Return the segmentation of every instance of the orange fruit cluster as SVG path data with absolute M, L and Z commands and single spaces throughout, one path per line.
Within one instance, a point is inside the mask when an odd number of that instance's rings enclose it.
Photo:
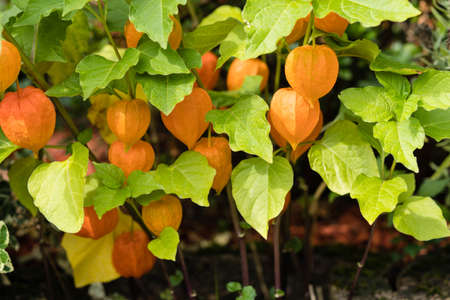
M 314 17 L 314 26 L 319 29 L 326 32 L 331 33 L 335 33 L 342 36 L 349 24 L 348 21 L 337 14 L 333 12 L 331 12 L 323 18 Z M 293 29 L 289 35 L 285 37 L 287 43 L 290 44 L 295 42 L 304 36 L 306 32 L 309 19 L 311 18 L 309 13 L 305 18 L 298 19 Z
M 285 64 L 285 77 L 292 88 L 284 88 L 275 92 L 271 101 L 268 119 L 271 125 L 271 136 L 280 147 L 285 147 L 288 142 L 293 149 L 290 159 L 294 162 L 311 147 L 311 144 L 306 144 L 296 147 L 301 143 L 314 141 L 319 135 L 323 125 L 323 119 L 318 99 L 329 93 L 335 85 L 339 70 L 339 65 L 337 57 L 334 51 L 326 45 L 314 45 L 303 45 L 292 50 L 287 57 Z M 333 32 L 342 35 L 349 23 L 335 13 L 331 13 L 322 19 L 316 18 L 314 22 L 316 27 L 327 32 Z M 304 35 L 309 16 L 298 21 L 293 30 L 286 40 L 290 43 Z

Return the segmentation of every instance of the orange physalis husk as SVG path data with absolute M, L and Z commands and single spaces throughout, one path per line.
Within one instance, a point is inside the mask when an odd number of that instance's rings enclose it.
M 115 239 L 112 254 L 112 259 L 114 267 L 119 274 L 124 277 L 130 277 L 139 278 L 153 268 L 156 259 L 147 247 L 149 240 L 146 234 L 141 230 L 135 230 L 132 232 L 127 232 L 123 233 L 116 238 Z
M 175 17 L 171 15 L 170 17 L 174 24 L 173 23 L 173 27 L 172 31 L 169 36 L 168 41 L 168 42 L 170 46 L 173 50 L 177 50 L 179 47 L 182 39 L 183 31 L 182 33 L 182 28 L 180 22 Z
M 320 112 L 320 105 L 317 99 L 311 103 L 291 88 L 281 88 L 273 96 L 270 106 L 269 114 L 273 125 L 278 133 L 289 142 L 289 143 L 294 151 L 298 144 L 306 138 L 313 130 L 319 120 Z
M 133 23 L 132 23 L 128 20 L 125 25 L 124 28 L 124 33 L 128 49 L 129 48 L 136 48 L 143 34 L 142 32 L 138 32 L 135 27 Z
M 209 165 L 216 170 L 216 174 L 213 182 L 212 187 L 217 193 L 221 192 L 228 182 L 230 178 L 232 170 L 231 151 L 229 144 L 227 139 L 223 137 L 211 137 L 208 142 L 208 138 L 201 138 L 199 142 L 195 146 L 193 149 L 194 151 L 198 152 L 207 158 Z
M 149 171 L 152 167 L 155 159 L 155 155 L 152 145 L 144 141 L 139 140 L 128 149 L 125 143 L 118 141 L 114 142 L 110 147 L 108 153 L 108 158 L 111 163 L 122 169 L 122 170 L 127 178 L 133 171 L 138 170 L 145 172 Z
M 323 125 L 323 116 L 321 112 L 320 115 L 319 120 L 316 126 L 311 133 L 303 142 L 311 141 L 315 141 L 319 135 L 322 129 Z M 307 145 L 302 145 L 297 147 L 295 150 L 291 152 L 291 161 L 295 163 L 299 157 L 307 151 L 312 145 L 313 144 L 305 144 Z
M 96 240 L 113 231 L 117 225 L 119 220 L 118 210 L 115 208 L 107 212 L 103 215 L 100 220 L 93 206 L 84 207 L 84 222 L 80 231 L 75 235 L 82 237 L 95 239 Z
M 200 79 L 205 89 L 210 90 L 214 89 L 218 81 L 220 73 L 220 69 L 216 69 L 218 59 L 216 55 L 209 51 L 202 55 L 202 67 L 196 69 L 198 73 Z M 197 88 L 197 81 L 195 85 Z
M 314 23 L 316 28 L 317 28 L 323 31 L 331 33 L 335 33 L 341 36 L 343 35 L 345 31 L 349 24 L 349 22 L 348 21 L 337 14 L 333 12 L 331 12 L 323 18 L 315 18 Z
M 306 18 L 299 18 L 295 24 L 293 29 L 289 35 L 285 37 L 286 42 L 289 44 L 291 44 L 295 42 L 301 38 L 305 35 L 308 23 L 308 19 Z
M 170 195 L 165 195 L 159 200 L 150 202 L 150 203 L 142 208 L 142 217 L 146 225 L 150 230 L 153 233 L 158 236 L 162 232 L 165 227 L 171 227 L 177 231 L 182 221 L 182 206 L 179 199 L 177 197 Z
M 11 142 L 23 148 L 31 149 L 36 154 L 40 149 L 44 147 L 54 132 L 56 116 L 54 105 L 41 89 L 30 86 L 20 89 L 16 92 L 10 92 L 6 93 L 4 98 L 0 103 L 0 125 L 5 135 Z
M 1 40 L 0 61 L 1 70 L 0 75 L 0 93 L 4 92 L 8 87 L 12 85 L 17 78 L 19 74 L 21 66 L 21 59 L 20 54 L 16 47 L 11 43 L 5 40 Z
M 192 93 L 184 98 L 184 100 L 177 104 L 171 113 L 167 116 L 161 112 L 161 117 L 165 126 L 175 137 L 186 145 L 191 150 L 197 141 L 208 127 L 208 123 L 205 119 L 207 112 L 213 109 L 213 105 L 210 96 L 204 89 L 198 88 L 193 88 Z
M 151 118 L 150 110 L 148 105 L 144 100 L 138 99 L 131 100 L 121 100 L 116 102 L 107 109 L 107 122 L 110 129 L 114 133 L 118 140 L 130 146 L 140 140 L 147 130 L 149 126 Z
M 260 85 L 261 92 L 267 84 L 269 73 L 268 67 L 266 63 L 259 59 L 255 59 L 241 60 L 236 58 L 231 64 L 227 76 L 227 86 L 228 90 L 237 90 L 241 88 L 244 82 L 246 76 L 254 76 L 258 75 L 263 77 Z
M 291 51 L 286 59 L 285 70 L 286 79 L 295 91 L 310 101 L 316 100 L 330 92 L 334 85 L 337 79 L 339 68 L 338 60 L 334 51 L 326 45 L 317 45 L 313 46 L 307 45 L 298 47 Z

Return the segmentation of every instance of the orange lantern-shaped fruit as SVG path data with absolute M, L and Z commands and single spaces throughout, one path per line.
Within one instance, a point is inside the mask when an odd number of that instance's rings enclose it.
M 219 194 L 228 182 L 230 178 L 232 170 L 231 151 L 229 144 L 227 139 L 222 137 L 211 137 L 208 142 L 208 138 L 203 138 L 197 143 L 193 149 L 194 151 L 198 152 L 207 158 L 209 165 L 216 170 L 216 174 L 213 181 L 212 188 Z
M 285 70 L 286 79 L 294 90 L 310 101 L 316 100 L 330 92 L 334 85 L 337 79 L 339 68 L 338 60 L 334 51 L 327 46 L 323 45 L 319 45 L 311 46 L 307 45 L 305 46 L 298 47 L 291 51 L 286 59 Z
M 270 132 L 270 134 L 275 143 L 276 144 L 281 148 L 282 148 L 286 147 L 287 143 L 287 141 L 276 129 L 273 125 L 270 116 L 269 112 L 267 115 L 267 119 L 271 127 Z
M 289 143 L 294 151 L 298 144 L 311 134 L 319 120 L 320 112 L 320 106 L 317 100 L 311 103 L 291 88 L 281 88 L 273 96 L 270 106 L 269 114 L 273 125 L 278 133 L 289 142 Z
M 80 231 L 75 235 L 82 237 L 95 239 L 96 240 L 113 231 L 117 224 L 119 219 L 118 212 L 117 208 L 112 209 L 104 214 L 100 220 L 93 206 L 89 207 L 84 207 L 84 222 Z
M 173 22 L 173 27 L 172 31 L 169 36 L 168 41 L 168 42 L 170 46 L 173 50 L 177 50 L 179 47 L 182 39 L 183 31 L 182 33 L 182 28 L 180 22 L 175 17 L 171 15 L 170 17 Z
M 341 36 L 343 35 L 345 31 L 349 24 L 349 22 L 348 21 L 337 14 L 333 12 L 331 12 L 323 18 L 315 18 L 314 23 L 316 28 L 317 28 L 323 31 L 331 33 L 335 33 Z
M 303 142 L 311 141 L 315 141 L 319 135 L 322 129 L 323 125 L 323 117 L 322 113 L 320 113 L 319 120 L 316 126 L 310 134 Z M 291 153 L 291 160 L 292 162 L 296 162 L 298 158 L 308 150 L 312 145 L 313 144 L 306 144 L 308 145 L 303 145 L 299 146 L 293 151 Z
M 116 270 L 121 276 L 139 278 L 153 268 L 156 259 L 147 247 L 149 240 L 145 233 L 141 230 L 135 230 L 132 232 L 124 232 L 115 239 L 112 254 L 113 265 Z
M 263 77 L 260 85 L 261 92 L 267 84 L 269 73 L 268 65 L 259 59 L 255 59 L 241 60 L 236 58 L 231 64 L 227 76 L 227 86 L 228 90 L 237 90 L 241 88 L 244 82 L 246 76 L 254 76 L 258 75 Z
M 295 24 L 293 29 L 289 35 L 285 37 L 286 42 L 289 44 L 294 43 L 305 35 L 308 23 L 308 19 L 310 18 L 301 18 L 300 20 L 299 18 Z
M 200 88 L 193 88 L 192 93 L 184 98 L 184 100 L 177 104 L 170 114 L 166 116 L 165 114 L 161 112 L 161 117 L 165 126 L 177 139 L 181 141 L 190 149 L 192 148 L 200 137 L 208 127 L 208 123 L 205 119 L 207 113 L 214 108 L 209 94 L 204 90 Z
M 114 142 L 110 147 L 108 153 L 108 158 L 111 163 L 121 168 L 124 173 L 127 178 L 133 171 L 138 170 L 145 172 L 149 171 L 153 165 L 155 157 L 155 154 L 153 148 L 149 143 L 139 140 L 128 149 L 125 143 L 118 141 Z
M 138 32 L 135 27 L 134 24 L 129 21 L 127 21 L 124 27 L 124 32 L 127 45 L 128 48 L 136 48 L 143 34 L 142 32 Z
M 140 140 L 147 130 L 149 126 L 151 118 L 149 106 L 144 100 L 138 99 L 132 100 L 121 100 L 116 102 L 107 109 L 107 122 L 110 129 L 116 136 L 118 140 L 130 146 Z
M 0 125 L 7 138 L 13 143 L 23 148 L 29 149 L 36 153 L 43 148 L 54 133 L 56 115 L 53 103 L 51 101 L 42 90 L 29 86 L 16 92 L 6 93 L 5 97 L 0 103 Z
M 216 67 L 218 59 L 216 55 L 209 51 L 202 55 L 202 67 L 196 69 L 201 81 L 205 88 L 205 89 L 210 90 L 214 89 L 218 81 L 220 73 L 219 69 L 216 70 Z M 196 85 L 197 87 L 197 82 Z
M 149 204 L 143 207 L 142 212 L 142 217 L 146 225 L 150 230 L 153 233 L 158 236 L 162 232 L 165 227 L 171 227 L 177 231 L 182 221 L 182 207 L 180 202 L 178 198 L 174 196 L 170 195 L 165 195 L 159 200 L 150 202 Z
M 0 77 L 0 93 L 4 92 L 8 87 L 12 85 L 17 78 L 20 71 L 21 63 L 21 58 L 19 52 L 15 46 L 11 43 L 5 40 L 1 40 L 0 59 L 0 64 L 1 68 Z

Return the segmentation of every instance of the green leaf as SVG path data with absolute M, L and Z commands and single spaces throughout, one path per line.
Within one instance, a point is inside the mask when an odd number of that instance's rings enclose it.
M 33 172 L 28 182 L 28 189 L 34 200 L 34 204 L 38 207 L 41 213 L 52 223 L 62 231 L 72 233 L 79 232 L 84 220 L 83 205 L 85 179 L 88 163 L 88 148 L 77 142 L 72 145 L 72 154 L 66 161 L 60 162 L 44 163 L 37 167 Z
M 233 18 L 241 22 L 243 22 L 241 14 L 242 13 L 240 8 L 235 6 L 226 5 L 222 5 L 218 7 L 212 12 L 212 13 L 207 16 L 203 18 L 199 25 L 200 26 L 210 25 L 215 23 L 217 22 L 224 21 L 229 18 Z
M 255 299 L 257 295 L 255 290 L 252 286 L 248 285 L 249 286 L 244 286 L 241 292 L 241 295 L 236 298 L 236 300 L 253 300 Z
M 142 86 L 145 94 L 150 103 L 167 115 L 171 113 L 176 104 L 182 101 L 186 95 L 191 94 L 195 80 L 195 76 L 191 74 L 172 74 L 167 76 L 153 75 L 137 75 L 136 79 Z
M 417 173 L 418 171 L 418 167 L 416 159 L 413 153 L 415 149 L 419 149 L 423 147 L 425 136 L 424 130 L 420 123 L 417 119 L 411 118 L 412 119 L 395 122 L 397 121 L 382 122 L 375 125 L 373 133 L 375 138 L 377 138 L 381 143 L 385 152 L 392 154 L 395 160 L 401 163 L 409 169 Z
M 226 107 L 233 105 L 243 99 L 245 100 L 247 96 L 251 96 L 259 93 L 259 89 L 262 78 L 262 76 L 257 75 L 255 76 L 246 76 L 243 83 L 242 87 L 238 90 L 226 91 L 214 91 L 212 90 L 208 91 L 214 106 L 217 108 Z
M 368 123 L 361 121 L 358 123 L 358 127 L 359 133 L 360 133 L 362 138 L 366 141 L 375 149 L 376 149 L 379 154 L 382 154 L 382 147 L 379 141 L 374 137 L 373 136 L 373 128 L 375 124 L 373 123 Z
M 90 0 L 64 0 L 64 4 L 63 15 L 64 16 L 73 11 L 82 9 L 89 1 Z
M 444 178 L 439 180 L 435 180 L 428 178 L 423 181 L 423 182 L 420 186 L 418 191 L 417 194 L 418 196 L 433 197 L 439 194 L 445 190 L 450 183 L 450 178 Z
M 242 286 L 241 283 L 237 282 L 228 282 L 226 285 L 226 287 L 227 291 L 232 293 L 241 291 L 242 290 Z
M 150 40 L 145 41 L 140 43 L 138 49 L 140 52 L 140 56 L 139 61 L 135 68 L 138 73 L 142 73 L 146 72 L 150 75 L 164 75 L 184 73 L 185 74 L 190 73 L 190 71 L 186 66 L 183 60 L 177 52 L 170 47 L 166 49 L 161 48 L 158 44 Z
M 117 207 L 123 205 L 125 202 L 131 195 L 129 188 L 125 187 L 121 189 L 112 189 L 105 186 L 100 186 L 95 190 L 93 198 L 93 202 L 94 208 L 99 218 L 101 218 L 104 214 L 112 209 Z
M 140 205 L 145 206 L 149 204 L 151 202 L 160 200 L 166 193 L 162 190 L 154 190 L 156 191 L 149 193 L 151 194 L 142 195 L 136 198 L 136 200 Z
M 399 197 L 399 202 L 402 202 L 413 195 L 416 188 L 415 179 L 415 177 L 413 173 L 401 174 L 395 174 L 395 172 L 394 171 L 395 177 L 400 177 L 403 179 L 407 186 L 407 191 L 403 192 Z
M 329 12 L 334 12 L 346 19 L 351 23 L 360 22 L 365 27 L 369 27 L 378 26 L 382 21 L 387 20 L 395 22 L 402 22 L 409 18 L 419 15 L 421 12 L 417 9 L 407 0 L 385 1 L 350 0 L 314 0 L 313 3 L 315 15 L 319 18 L 324 18 Z
M 405 99 L 410 95 L 411 91 L 411 86 L 407 78 L 398 74 L 390 72 L 376 72 L 375 74 L 378 81 L 381 84 L 386 88 L 391 95 L 395 95 L 403 99 Z
M 450 231 L 439 207 L 434 200 L 428 197 L 421 197 L 415 196 L 407 199 L 402 205 L 398 206 L 394 213 L 393 222 L 394 226 L 398 231 L 412 236 L 420 241 L 425 241 L 450 236 Z
M 94 162 L 95 170 L 96 177 L 107 187 L 113 189 L 117 189 L 123 186 L 125 180 L 125 176 L 122 170 L 118 167 L 112 164 L 106 163 L 100 163 Z
M 39 24 L 39 28 L 37 37 L 35 57 L 36 62 L 41 62 L 45 61 L 54 62 L 66 62 L 63 52 L 62 44 L 66 36 L 66 29 L 70 24 L 70 22 L 61 20 L 57 12 L 53 12 L 49 17 L 43 18 Z
M 248 36 L 248 42 L 244 59 L 254 58 L 264 54 L 274 52 L 277 48 L 277 43 L 281 38 L 290 34 L 297 20 L 308 15 L 312 8 L 310 1 L 304 0 L 247 0 L 242 14 L 243 18 L 248 24 L 247 30 Z
M 218 45 L 222 41 L 226 38 L 230 31 L 234 29 L 236 26 L 241 24 L 239 21 L 233 18 L 228 18 L 227 20 L 221 21 L 208 25 L 198 27 L 193 31 L 185 34 L 183 41 L 184 47 L 194 49 L 202 54 L 210 50 Z
M 29 193 L 27 186 L 27 182 L 33 171 L 39 163 L 33 156 L 29 156 L 15 161 L 9 170 L 8 174 L 10 186 L 12 191 L 16 197 L 23 206 L 28 209 L 33 216 L 35 216 L 37 212 L 37 209 L 33 202 L 33 199 Z
M 429 70 L 418 77 L 413 83 L 413 89 L 411 97 L 419 98 L 421 107 L 429 111 L 436 109 L 441 109 L 445 110 L 450 108 L 450 71 L 445 71 Z
M 164 164 L 159 164 L 157 169 L 153 173 L 155 178 L 159 184 L 163 186 L 165 192 L 168 194 L 172 193 L 177 195 L 181 198 L 189 198 L 198 205 L 207 207 L 209 206 L 208 195 L 210 189 L 216 172 L 214 168 L 210 167 L 206 158 L 202 155 L 194 151 L 184 151 L 172 165 L 168 166 Z
M 51 87 L 50 89 L 46 91 L 46 95 L 52 97 L 73 97 L 78 96 L 82 94 L 82 90 L 80 84 L 79 78 L 79 74 L 75 73 L 72 73 L 72 75 L 60 83 Z
M 152 240 L 148 244 L 148 250 L 155 256 L 160 259 L 170 260 L 175 261 L 179 242 L 180 241 L 178 233 L 174 228 L 170 227 L 165 227 L 158 237 Z
M 15 17 L 23 11 L 17 6 L 11 3 L 7 9 L 2 8 L 2 9 L 0 12 L 0 28 L 3 32 L 3 28 L 2 26 L 7 24 L 11 18 Z M 1 50 L 1 46 L 0 48 Z
M 9 243 L 9 234 L 8 229 L 5 223 L 5 222 L 0 220 L 0 249 L 5 249 L 8 247 Z
M 373 71 L 380 72 L 382 71 L 387 72 L 391 72 L 403 75 L 412 75 L 417 74 L 426 70 L 426 69 L 422 67 L 415 64 L 411 64 L 403 63 L 398 61 L 393 57 L 387 55 L 381 52 L 370 65 L 370 69 Z
M 364 39 L 353 41 L 345 40 L 336 35 L 332 35 L 325 38 L 328 46 L 339 56 L 346 56 L 362 58 L 367 60 L 371 62 L 375 59 L 380 52 L 378 45 L 370 40 Z
M 14 269 L 9 256 L 8 252 L 2 249 L 0 249 L 0 273 L 8 273 L 14 271 Z
M 256 95 L 244 97 L 230 108 L 226 110 L 213 110 L 207 113 L 206 120 L 212 122 L 214 129 L 217 133 L 226 133 L 229 137 L 230 148 L 234 151 L 242 151 L 259 156 L 268 162 L 272 162 L 273 145 L 269 137 L 270 127 L 265 115 L 268 110 L 268 105 L 263 99 Z
M 124 30 L 124 27 L 129 18 L 129 5 L 127 0 L 107 0 L 107 25 L 111 31 L 118 31 L 120 32 Z
M 127 183 L 130 189 L 132 198 L 136 198 L 142 195 L 150 194 L 155 191 L 163 189 L 163 188 L 156 180 L 152 172 L 143 172 L 139 170 L 135 170 L 129 175 L 127 179 Z
M 93 200 L 95 196 L 97 188 L 99 188 L 100 184 L 100 180 L 97 177 L 95 173 L 94 173 L 86 177 L 86 182 L 84 190 L 84 206 L 86 207 L 95 205 L 94 204 L 94 200 Z
M 62 10 L 64 6 L 64 0 L 29 0 L 24 12 L 17 20 L 14 26 L 19 26 L 34 25 L 38 24 L 41 18 L 49 16 L 52 12 L 58 10 Z
M 267 240 L 268 226 L 269 221 L 279 215 L 284 205 L 285 197 L 293 185 L 293 171 L 291 166 L 287 160 L 279 156 L 275 156 L 272 165 L 258 157 L 243 160 L 234 168 L 231 176 L 232 186 L 232 193 L 236 203 L 237 208 L 245 221 L 255 229 L 262 236 Z
M 135 26 L 138 31 L 146 33 L 150 39 L 160 44 L 163 49 L 167 48 L 167 41 L 173 27 L 173 22 L 168 15 L 176 15 L 178 12 L 178 5 L 185 5 L 187 0 L 149 0 L 145 1 L 139 0 L 131 0 L 130 7 L 130 15 L 129 17 L 131 21 Z
M 223 41 L 221 42 L 219 50 L 220 56 L 217 63 L 217 68 L 223 67 L 221 66 L 233 56 L 238 57 L 245 57 L 245 48 L 248 41 L 248 36 L 245 30 L 245 24 L 237 24 L 229 33 Z
M 350 193 L 351 197 L 358 200 L 361 213 L 370 225 L 372 225 L 379 215 L 386 212 L 390 212 L 394 210 L 397 204 L 399 195 L 402 193 L 407 191 L 407 184 L 400 176 L 389 180 L 383 180 L 377 177 L 369 177 L 363 174 L 358 176 L 353 184 L 352 189 Z
M 390 120 L 393 116 L 392 107 L 392 103 L 389 96 L 386 92 L 384 88 L 376 86 L 369 86 L 362 88 L 349 88 L 342 91 L 341 92 L 338 97 L 346 107 L 352 111 L 355 114 L 361 117 L 364 122 L 378 122 Z
M 182 48 L 178 50 L 179 55 L 183 58 L 185 64 L 188 69 L 199 68 L 201 68 L 202 64 L 202 59 L 201 54 L 197 51 L 193 49 L 186 48 Z
M 437 110 L 427 111 L 423 109 L 419 109 L 414 115 L 420 122 L 425 131 L 426 135 L 431 137 L 438 142 L 442 140 L 450 137 L 450 108 L 446 110 L 435 109 Z
M 91 127 L 89 127 L 80 132 L 77 136 L 77 140 L 81 143 L 85 145 L 92 139 L 93 135 L 93 131 Z
M 321 175 L 330 190 L 340 195 L 343 195 L 350 192 L 352 187 L 353 183 L 360 174 L 364 174 L 370 177 L 379 177 L 378 169 L 376 159 L 370 145 L 362 137 L 356 125 L 350 121 L 339 121 L 326 130 L 323 138 L 311 147 L 308 153 L 308 158 L 312 169 Z
M 89 20 L 86 14 L 82 11 L 78 11 L 72 18 L 72 24 L 66 28 L 66 37 L 63 43 L 63 48 L 64 54 L 68 61 L 77 65 L 81 59 L 89 53 L 90 53 L 92 45 L 91 46 L 92 33 L 90 27 Z M 73 72 L 76 66 L 70 69 Z
M 120 61 L 116 62 L 108 60 L 98 55 L 90 55 L 81 60 L 76 68 L 76 72 L 80 74 L 80 84 L 82 88 L 84 100 L 93 94 L 94 90 L 105 88 L 111 81 L 123 78 L 129 69 L 137 64 L 139 59 L 139 50 L 132 48 L 128 48 Z
M 6 137 L 0 127 L 0 163 L 1 163 L 12 153 L 19 148 L 19 147 L 10 142 Z

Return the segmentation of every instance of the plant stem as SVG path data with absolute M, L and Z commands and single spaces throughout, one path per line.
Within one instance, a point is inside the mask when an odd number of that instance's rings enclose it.
M 124 204 L 125 207 L 134 221 L 135 221 L 139 224 L 142 229 L 147 235 L 150 241 L 154 236 L 145 224 L 136 207 L 132 204 L 130 202 L 126 201 Z
M 307 27 L 306 32 L 303 43 L 303 46 L 307 45 L 312 32 L 312 28 L 314 23 L 314 12 L 312 9 L 310 13 L 310 18 Z
M 390 173 L 389 178 L 392 178 L 393 177 L 393 173 L 395 169 L 397 161 L 396 163 L 395 159 L 392 163 L 390 170 Z
M 91 13 L 101 22 L 103 26 L 108 39 L 114 50 L 115 54 L 119 61 L 122 58 L 119 51 L 117 46 L 112 36 L 108 26 L 107 23 L 105 11 L 105 7 L 102 5 L 100 0 L 97 1 L 98 4 L 99 14 L 96 14 L 94 10 L 89 6 L 89 4 L 86 6 Z M 125 79 L 127 83 L 130 97 L 133 99 L 135 98 L 135 92 L 130 78 L 129 71 L 125 74 Z
M 189 299 L 195 299 L 197 298 L 197 294 L 192 288 L 192 287 L 189 275 L 185 261 L 184 256 L 182 249 L 181 244 L 179 244 L 178 249 L 178 257 L 179 255 L 180 262 L 184 276 L 184 280 L 186 285 L 186 287 L 189 297 Z
M 280 247 L 280 229 L 281 215 L 279 215 L 275 220 L 272 226 L 273 230 L 273 236 L 274 258 L 274 266 L 275 290 L 274 295 L 275 299 L 278 299 L 283 297 L 281 292 L 279 291 L 282 291 L 281 286 L 281 278 Z
M 163 272 L 163 274 L 165 278 L 168 283 L 170 292 L 171 292 L 173 299 L 174 300 L 176 300 L 175 291 L 174 293 L 174 288 L 170 280 L 170 278 L 167 271 L 167 268 L 164 261 L 162 260 L 158 260 L 160 263 L 161 268 Z
M 245 240 L 245 232 L 240 228 L 238 212 L 237 211 L 234 200 L 232 196 L 231 184 L 229 182 L 227 185 L 227 197 L 229 202 L 230 208 L 230 212 L 235 232 L 239 240 L 240 251 L 241 265 L 242 280 L 243 286 L 249 286 L 249 276 L 247 256 Z
M 363 268 L 366 262 L 368 255 L 372 242 L 373 239 L 376 222 L 378 220 L 375 220 L 371 227 L 369 238 L 362 258 L 360 262 L 358 262 L 357 266 L 357 270 L 350 289 L 348 297 L 348 300 L 351 300 L 353 296 L 355 288 L 356 288 L 357 284 L 361 271 Z
M 256 272 L 258 279 L 261 291 L 265 300 L 269 300 L 271 299 L 269 290 L 264 280 L 264 273 L 262 264 L 254 241 L 251 241 L 249 244 L 250 249 L 251 249 L 253 261 L 255 266 Z
M 306 211 L 306 221 L 305 238 L 304 245 L 305 267 L 305 286 L 307 287 L 310 282 L 311 274 L 313 267 L 313 258 L 312 235 L 315 224 L 318 208 L 318 203 L 323 193 L 326 189 L 326 185 L 325 182 L 322 182 L 315 191 L 311 201 L 308 205 Z
M 431 180 L 435 180 L 439 178 L 444 171 L 447 170 L 448 167 L 450 167 L 450 155 L 448 155 L 441 164 L 438 168 L 430 178 Z
M 206 90 L 206 89 L 200 78 L 200 77 L 196 69 L 191 69 L 191 72 L 196 78 L 197 83 L 199 87 Z
M 279 50 L 279 48 L 276 52 L 276 69 L 274 83 L 274 92 L 275 92 L 279 89 L 281 72 L 281 54 Z
M 191 15 L 192 21 L 192 27 L 194 28 L 199 24 L 199 20 L 197 15 L 196 12 L 195 7 L 191 0 L 188 0 L 186 5 L 187 5 L 188 10 L 190 15 Z

